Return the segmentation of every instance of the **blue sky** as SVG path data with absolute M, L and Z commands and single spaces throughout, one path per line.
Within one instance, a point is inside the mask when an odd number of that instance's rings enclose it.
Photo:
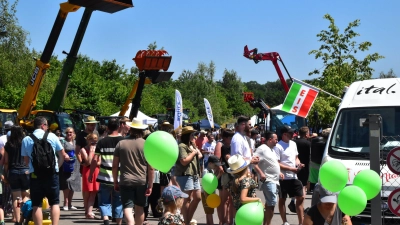
M 400 76 L 400 64 L 398 63 L 400 26 L 398 24 L 400 20 L 400 1 L 394 0 L 380 1 L 340 0 L 330 1 L 292 0 L 277 1 L 263 0 L 241 1 L 213 0 L 199 1 L 189 0 L 133 0 L 134 7 L 112 14 L 96 11 L 93 14 L 79 52 L 99 61 L 116 59 L 119 64 L 124 64 L 126 69 L 135 65 L 132 59 L 138 50 L 146 49 L 149 43 L 155 41 L 172 55 L 173 59 L 169 70 L 175 72 L 173 77 L 175 80 L 184 69 L 195 71 L 198 63 L 214 61 L 217 69 L 215 79 L 221 79 L 224 69 L 235 70 L 244 82 L 253 80 L 262 83 L 279 79 L 271 62 L 267 61 L 256 64 L 243 57 L 243 47 L 248 44 L 249 48 L 257 47 L 260 52 L 279 52 L 292 77 L 300 79 L 309 79 L 308 73 L 314 69 L 323 67 L 322 61 L 316 59 L 307 52 L 320 47 L 316 34 L 324 29 L 328 29 L 328 21 L 322 18 L 327 12 L 335 18 L 337 26 L 343 30 L 352 20 L 361 19 L 361 26 L 355 30 L 362 35 L 356 41 L 370 41 L 373 45 L 369 53 L 378 52 L 386 58 L 372 64 L 376 76 L 382 71 L 386 72 L 391 68 Z M 20 0 L 17 10 L 20 25 L 30 33 L 31 47 L 39 51 L 43 50 L 62 1 L 52 0 Z M 57 55 L 61 59 L 65 57 L 61 52 L 69 51 L 84 10 L 82 7 L 78 12 L 69 14 L 53 54 Z M 359 54 L 360 59 L 366 54 Z

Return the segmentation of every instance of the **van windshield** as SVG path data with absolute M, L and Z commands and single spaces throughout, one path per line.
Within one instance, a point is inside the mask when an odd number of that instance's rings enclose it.
M 369 127 L 364 127 L 363 124 L 370 114 L 378 114 L 382 116 L 381 141 L 381 150 L 385 151 L 389 151 L 395 147 L 399 147 L 400 145 L 400 121 L 400 106 L 398 107 L 361 108 L 344 109 L 340 111 L 339 116 L 333 129 L 330 143 L 329 154 L 339 156 L 363 157 L 368 157 L 370 149 L 369 148 Z

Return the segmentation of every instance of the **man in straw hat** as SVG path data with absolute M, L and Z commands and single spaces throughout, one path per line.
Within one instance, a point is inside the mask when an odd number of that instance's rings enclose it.
M 139 224 L 143 224 L 144 220 L 144 208 L 147 202 L 147 198 L 152 192 L 154 176 L 154 170 L 147 162 L 144 155 L 144 150 L 143 150 L 145 141 L 143 138 L 144 132 L 148 127 L 141 119 L 136 118 L 126 124 L 130 127 L 130 135 L 125 139 L 119 142 L 115 148 L 112 171 L 114 183 L 114 189 L 120 191 L 122 204 L 126 222 L 128 225 Z M 135 218 L 133 216 L 133 208 L 134 206 Z M 118 183 L 119 171 L 121 175 Z
M 75 146 L 75 155 L 76 155 L 79 162 L 82 163 L 82 158 L 80 154 L 81 150 L 81 149 L 85 147 L 87 143 L 86 142 L 86 137 L 90 134 L 95 132 L 96 125 L 100 122 L 96 120 L 94 116 L 89 116 L 84 120 L 85 126 L 85 130 L 82 131 L 77 134 L 75 141 L 76 141 Z
M 163 122 L 160 126 L 160 130 L 164 131 L 169 132 L 172 130 L 173 130 L 174 126 L 167 121 L 163 121 Z
M 119 123 L 118 119 L 113 118 L 108 121 L 108 127 L 109 135 L 106 137 L 98 141 L 97 146 L 96 144 L 95 154 L 91 163 L 90 172 L 88 179 L 89 183 L 98 181 L 100 183 L 99 200 L 99 206 L 104 225 L 110 225 L 109 217 L 111 216 L 116 219 L 117 224 L 122 224 L 123 213 L 122 210 L 122 204 L 120 198 L 120 192 L 114 191 L 114 182 L 112 174 L 112 169 L 110 166 L 112 165 L 115 148 L 117 146 L 118 142 L 124 139 L 119 133 Z M 99 162 L 100 164 L 100 171 L 96 181 L 91 178 L 93 178 L 93 174 Z M 112 198 L 112 202 L 110 201 Z

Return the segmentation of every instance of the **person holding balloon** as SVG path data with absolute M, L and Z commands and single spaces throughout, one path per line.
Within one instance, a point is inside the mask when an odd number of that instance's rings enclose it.
M 304 218 L 303 225 L 327 225 L 325 224 L 334 225 L 352 225 L 351 219 L 348 215 L 342 214 L 338 207 L 337 202 L 338 197 L 337 193 L 331 192 L 319 185 L 319 194 L 320 200 L 317 204 L 312 206 L 307 212 Z
M 192 197 L 191 202 L 189 198 L 184 199 L 182 210 L 182 213 L 185 221 L 191 222 L 198 205 L 201 200 L 200 173 L 200 159 L 203 157 L 199 149 L 198 150 L 194 141 L 195 140 L 194 133 L 197 131 L 191 126 L 187 126 L 182 129 L 181 142 L 178 146 L 179 146 L 179 153 L 177 162 L 174 170 L 174 174 L 179 185 L 182 191 Z
M 242 206 L 247 203 L 254 202 L 261 202 L 261 199 L 256 196 L 256 191 L 257 185 L 255 181 L 251 178 L 248 172 L 248 168 L 250 163 L 245 160 L 242 156 L 237 154 L 232 156 L 228 159 L 229 169 L 228 167 L 228 172 L 234 175 L 234 180 L 231 180 L 228 184 L 228 188 L 233 200 L 233 204 L 236 211 Z

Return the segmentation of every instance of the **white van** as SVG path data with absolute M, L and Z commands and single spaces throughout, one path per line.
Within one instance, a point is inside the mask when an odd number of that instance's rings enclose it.
M 331 160 L 339 160 L 347 167 L 349 175 L 348 184 L 352 184 L 355 176 L 359 171 L 363 170 L 370 169 L 369 151 L 369 128 L 362 125 L 367 118 L 369 114 L 380 114 L 382 118 L 382 132 L 381 151 L 382 159 L 386 162 L 386 157 L 389 151 L 395 147 L 400 147 L 400 79 L 394 78 L 388 79 L 378 79 L 359 81 L 351 84 L 344 96 L 340 105 L 325 148 L 323 162 Z M 393 189 L 400 188 L 400 178 L 389 170 L 386 164 L 381 164 L 381 173 L 383 185 L 382 190 L 383 209 L 387 208 L 387 198 Z M 368 201 L 367 209 L 357 217 L 365 219 L 367 224 L 371 214 L 370 209 L 370 202 Z M 400 225 L 400 218 L 394 215 L 388 208 L 384 213 L 385 218 L 398 221 Z

